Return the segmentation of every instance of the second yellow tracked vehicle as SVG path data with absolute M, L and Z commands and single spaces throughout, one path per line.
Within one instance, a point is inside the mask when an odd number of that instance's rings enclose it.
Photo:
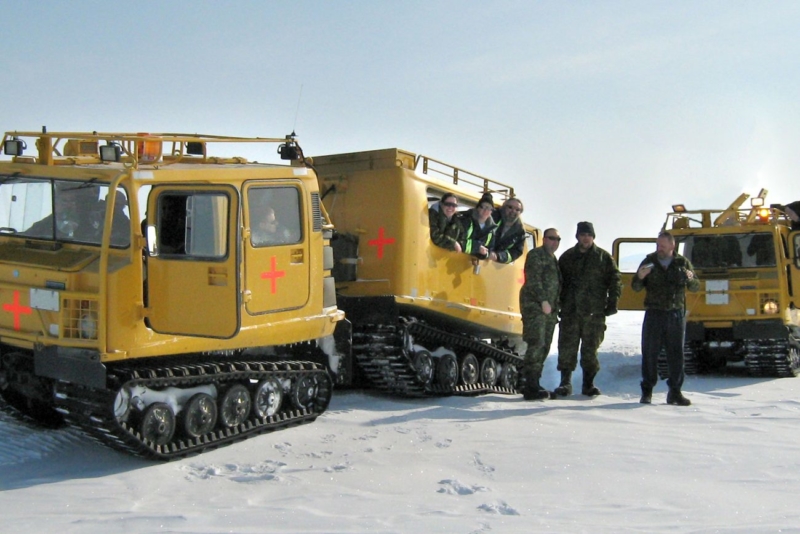
M 315 170 L 319 178 L 323 202 L 337 229 L 332 243 L 335 259 L 334 275 L 337 289 L 337 301 L 353 326 L 353 354 L 359 370 L 371 386 L 399 395 L 472 394 L 490 391 L 514 393 L 522 360 L 515 349 L 521 341 L 521 320 L 518 297 L 523 280 L 524 256 L 511 264 L 481 261 L 477 270 L 470 256 L 435 246 L 431 240 L 427 209 L 446 192 L 456 193 L 462 208 L 474 206 L 485 191 L 502 200 L 515 194 L 511 187 L 442 162 L 398 149 L 381 150 L 313 157 Z M 539 229 L 526 225 L 527 250 L 541 241 Z

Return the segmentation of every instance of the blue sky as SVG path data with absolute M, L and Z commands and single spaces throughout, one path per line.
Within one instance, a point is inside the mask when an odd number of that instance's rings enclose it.
M 761 186 L 770 189 L 769 202 L 800 200 L 800 68 L 800 2 L 638 2 L 435 1 L 381 2 L 262 1 L 20 2 L 0 0 L 4 29 L 2 33 L 0 127 L 4 130 L 36 130 L 168 131 L 280 137 L 295 129 L 308 155 L 397 147 L 422 153 L 515 186 L 526 207 L 525 220 L 539 227 L 555 226 L 571 237 L 579 220 L 593 221 L 600 245 L 609 248 L 615 236 L 654 236 L 671 204 L 681 202 L 692 208 L 723 208 L 742 192 L 756 194 Z

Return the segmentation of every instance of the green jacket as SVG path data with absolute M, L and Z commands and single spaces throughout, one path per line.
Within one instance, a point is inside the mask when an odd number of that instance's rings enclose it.
M 558 262 L 554 255 L 549 254 L 543 246 L 532 250 L 527 254 L 524 268 L 525 282 L 520 291 L 520 306 L 523 316 L 532 314 L 541 313 L 541 303 L 545 301 L 550 303 L 554 313 L 558 313 L 559 305 L 559 297 L 561 289 L 561 274 L 558 266 Z
M 478 253 L 479 247 L 482 245 L 491 251 L 493 245 L 493 241 L 497 225 L 490 215 L 487 219 L 485 224 L 482 229 L 475 218 L 476 209 L 474 208 L 460 213 L 458 216 L 463 229 L 462 252 L 484 259 L 489 255 L 482 255 Z
M 604 315 L 607 309 L 616 309 L 621 292 L 620 273 L 611 255 L 606 251 L 593 244 L 591 248 L 584 253 L 580 252 L 579 243 L 561 254 L 558 264 L 562 274 L 563 282 L 561 293 L 561 314 L 595 315 Z
M 455 244 L 461 240 L 463 236 L 463 228 L 457 219 L 456 213 L 449 221 L 441 210 L 440 202 L 436 202 L 429 210 L 429 219 L 431 240 L 437 246 L 450 250 L 455 250 Z
M 685 310 L 685 289 L 695 292 L 700 289 L 700 282 L 696 275 L 689 281 L 686 275 L 687 270 L 694 272 L 691 262 L 680 254 L 675 253 L 672 261 L 666 269 L 660 265 L 656 252 L 648 255 L 642 262 L 640 266 L 650 263 L 654 265 L 653 269 L 643 280 L 634 274 L 631 285 L 633 291 L 640 291 L 645 287 L 647 291 L 644 303 L 646 309 L 665 310 Z

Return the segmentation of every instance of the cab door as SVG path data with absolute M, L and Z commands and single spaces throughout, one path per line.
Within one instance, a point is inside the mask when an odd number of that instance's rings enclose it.
M 237 234 L 239 197 L 235 189 L 222 186 L 178 186 L 168 185 L 153 188 L 148 199 L 148 243 L 147 272 L 148 320 L 151 328 L 162 333 L 219 338 L 229 338 L 237 333 L 240 323 Z
M 618 304 L 618 310 L 644 310 L 645 291 L 636 292 L 631 288 L 632 279 L 646 255 L 656 251 L 656 238 L 619 238 L 613 242 L 613 257 L 621 273 L 622 292 Z
M 254 315 L 296 309 L 305 306 L 309 300 L 310 272 L 309 232 L 305 222 L 309 217 L 309 211 L 304 202 L 305 192 L 301 182 L 291 180 L 270 182 L 248 182 L 244 187 L 245 209 L 245 232 L 243 247 L 245 256 L 244 277 L 244 300 L 247 313 Z

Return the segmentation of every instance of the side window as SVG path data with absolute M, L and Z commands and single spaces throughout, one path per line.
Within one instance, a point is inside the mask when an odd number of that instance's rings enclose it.
M 159 241 L 158 247 L 159 253 L 168 256 L 179 256 L 213 258 L 224 258 L 227 254 L 227 245 L 229 200 L 226 194 L 218 193 L 194 193 L 177 192 L 162 194 L 158 200 L 157 234 Z
M 302 215 L 299 190 L 295 187 L 288 186 L 284 187 L 251 187 L 248 191 L 248 200 L 249 218 L 251 229 L 251 243 L 253 247 L 260 247 L 293 244 L 299 243 L 303 238 L 302 227 Z
M 635 273 L 641 263 L 648 254 L 655 252 L 657 246 L 652 242 L 623 242 L 619 244 L 618 259 L 618 264 L 619 270 L 623 273 Z

